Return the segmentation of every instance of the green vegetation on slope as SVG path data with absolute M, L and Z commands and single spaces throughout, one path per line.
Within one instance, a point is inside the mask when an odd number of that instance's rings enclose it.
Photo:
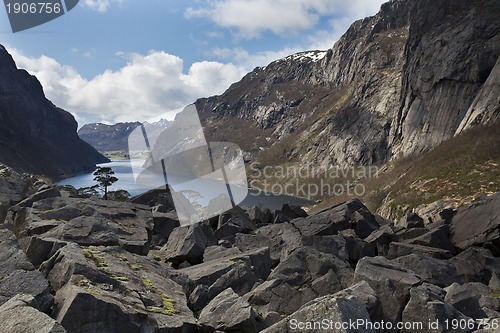
M 423 204 L 428 204 L 440 200 L 449 200 L 459 206 L 473 201 L 478 194 L 500 192 L 500 122 L 491 125 L 473 128 L 458 136 L 444 142 L 435 148 L 417 157 L 405 157 L 388 163 L 385 170 L 377 176 L 366 180 L 363 184 L 366 188 L 366 195 L 360 198 L 372 210 L 383 208 L 384 214 L 394 218 L 401 216 L 406 212 Z M 348 199 L 347 195 L 327 199 L 317 207 L 321 208 Z

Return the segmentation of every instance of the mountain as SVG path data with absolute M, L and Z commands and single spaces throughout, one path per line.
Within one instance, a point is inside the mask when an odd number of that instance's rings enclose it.
M 119 123 L 112 125 L 97 123 L 86 124 L 77 131 L 80 138 L 91 145 L 99 151 L 103 151 L 126 150 L 128 145 L 128 136 L 136 127 L 142 124 L 139 122 L 128 122 L 124 123 Z
M 141 125 L 141 122 L 127 122 L 125 123 L 118 123 L 113 125 L 109 125 L 100 123 L 95 123 L 87 124 L 78 130 L 78 134 L 80 138 L 91 145 L 100 152 L 110 152 L 117 151 L 126 152 L 128 149 L 128 138 L 130 133 L 136 128 Z M 148 132 L 153 133 L 160 132 L 169 127 L 172 122 L 164 119 L 162 119 L 157 122 L 150 123 L 146 122 L 144 124 L 148 127 Z
M 42 87 L 37 79 L 24 70 L 18 69 L 13 59 L 4 47 L 0 45 L 0 162 L 19 171 L 46 176 L 55 179 L 65 178 L 80 172 L 93 170 L 96 164 L 110 161 L 89 145 L 81 140 L 77 134 L 77 123 L 71 114 L 55 106 L 45 96 Z
M 198 100 L 196 104 L 209 141 L 231 141 L 241 145 L 247 159 L 267 165 L 308 163 L 323 167 L 335 166 L 344 167 L 382 163 L 400 156 L 418 155 L 475 125 L 488 123 L 500 117 L 500 58 L 500 15 L 500 2 L 496 0 L 393 0 L 384 4 L 377 15 L 355 22 L 330 50 L 299 53 L 255 69 L 221 95 Z

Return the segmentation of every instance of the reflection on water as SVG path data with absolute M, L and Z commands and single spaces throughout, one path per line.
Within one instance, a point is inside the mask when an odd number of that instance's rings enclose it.
M 124 161 L 113 161 L 99 166 L 111 167 L 116 176 L 119 180 L 109 188 L 110 191 L 125 190 L 129 192 L 132 197 L 148 191 L 152 187 L 142 186 L 137 183 L 134 177 L 132 169 L 132 162 L 135 168 L 140 167 L 144 162 L 144 160 L 126 160 Z M 282 195 L 277 195 L 265 194 L 258 191 L 250 189 L 248 194 L 244 200 L 239 204 L 242 206 L 260 206 L 275 210 L 281 208 L 283 204 L 288 203 L 295 205 L 304 206 L 310 205 L 312 202 L 306 199 Z M 71 185 L 77 188 L 88 187 L 96 184 L 91 173 L 87 173 L 63 180 L 58 183 L 60 185 Z M 162 173 L 156 173 L 151 172 L 141 174 L 141 177 L 146 177 L 149 179 L 141 181 L 144 184 L 157 183 L 159 188 L 164 182 L 164 177 Z M 184 177 L 169 175 L 168 181 L 174 185 L 176 191 L 181 191 L 185 190 L 188 196 L 191 189 L 187 185 L 183 188 L 182 184 L 188 179 Z M 210 192 L 210 189 L 218 185 L 211 179 L 202 179 L 198 182 L 201 192 L 205 193 Z M 237 192 L 244 193 L 247 189 L 232 186 L 232 190 Z M 202 204 L 208 203 L 211 198 L 196 198 Z

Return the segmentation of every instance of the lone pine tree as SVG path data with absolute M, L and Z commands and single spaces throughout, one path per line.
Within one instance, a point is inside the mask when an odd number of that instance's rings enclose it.
M 114 176 L 114 174 L 113 170 L 109 167 L 97 167 L 96 171 L 92 174 L 96 177 L 94 177 L 94 181 L 97 181 L 99 185 L 104 191 L 104 199 L 107 200 L 108 196 L 108 187 L 112 185 L 114 183 L 118 181 L 118 178 Z

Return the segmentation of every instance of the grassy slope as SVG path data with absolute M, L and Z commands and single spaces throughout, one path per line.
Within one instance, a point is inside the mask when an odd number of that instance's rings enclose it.
M 406 157 L 389 163 L 384 170 L 378 176 L 364 181 L 366 188 L 366 195 L 360 198 L 373 210 L 379 209 L 383 204 L 384 215 L 394 218 L 401 216 L 406 212 L 423 204 L 427 204 L 440 200 L 451 200 L 458 206 L 470 202 L 480 193 L 500 192 L 500 121 L 492 125 L 474 128 L 462 134 L 443 143 L 432 150 L 418 157 Z M 317 208 L 328 206 L 337 202 L 345 200 L 349 197 L 345 195 L 326 199 Z

